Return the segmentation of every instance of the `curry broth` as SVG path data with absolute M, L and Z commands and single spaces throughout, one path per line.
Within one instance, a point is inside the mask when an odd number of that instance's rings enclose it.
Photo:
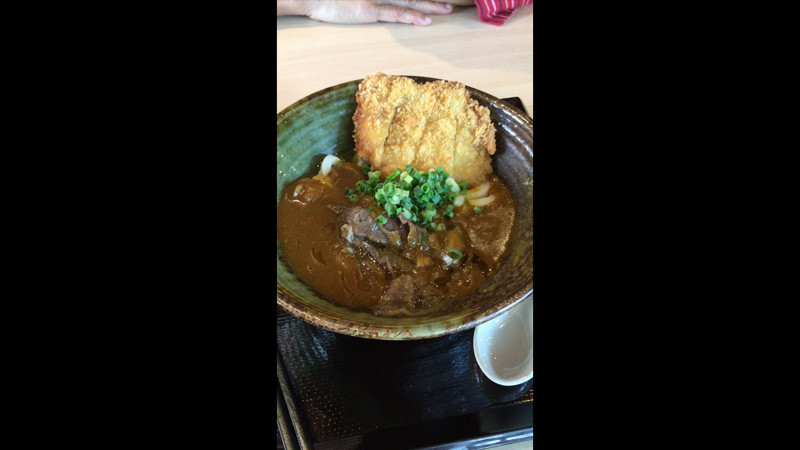
M 279 200 L 277 211 L 278 238 L 284 258 L 297 275 L 324 297 L 338 304 L 356 309 L 374 311 L 392 280 L 392 275 L 365 252 L 348 244 L 340 235 L 339 211 L 355 206 L 345 193 L 346 188 L 355 188 L 357 181 L 366 179 L 359 166 L 349 162 L 342 162 L 332 168 L 328 177 L 304 177 L 287 184 Z M 444 221 L 447 230 L 430 232 L 425 245 L 407 246 L 384 245 L 380 250 L 390 256 L 407 261 L 400 266 L 412 268 L 404 271 L 426 287 L 425 294 L 415 298 L 416 305 L 413 314 L 405 310 L 406 315 L 422 314 L 445 307 L 479 288 L 501 264 L 506 254 L 515 223 L 515 208 L 510 192 L 497 177 L 491 175 L 489 193 L 495 196 L 495 200 L 477 213 L 465 202 L 464 206 L 455 207 L 453 219 Z M 454 245 L 463 247 L 464 261 L 456 269 L 444 267 L 436 262 L 441 259 L 442 246 Z M 357 205 L 370 210 L 373 218 L 384 212 L 370 195 L 359 195 Z

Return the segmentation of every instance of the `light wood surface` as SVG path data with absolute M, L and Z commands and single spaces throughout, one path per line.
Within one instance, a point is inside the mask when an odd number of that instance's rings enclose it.
M 413 75 L 457 81 L 499 98 L 520 97 L 529 114 L 533 114 L 533 4 L 517 10 L 505 24 L 499 27 L 480 22 L 476 7 L 455 7 L 450 15 L 432 15 L 432 24 L 426 27 L 395 23 L 385 23 L 346 25 L 317 22 L 305 17 L 285 16 L 277 18 L 277 113 L 304 97 L 322 89 L 379 72 L 395 75 Z

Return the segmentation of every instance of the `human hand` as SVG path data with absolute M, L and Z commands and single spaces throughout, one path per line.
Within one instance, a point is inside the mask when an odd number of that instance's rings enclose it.
M 431 24 L 431 19 L 425 14 L 448 14 L 452 12 L 451 2 L 445 2 L 441 0 L 277 0 L 278 16 L 285 15 L 302 15 L 318 21 L 324 22 L 346 24 L 359 24 L 381 22 L 397 22 L 423 26 Z M 465 0 L 453 0 L 459 2 Z

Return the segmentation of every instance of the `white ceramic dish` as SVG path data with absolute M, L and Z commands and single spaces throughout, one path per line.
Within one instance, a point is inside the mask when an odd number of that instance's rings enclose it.
M 476 327 L 473 338 L 473 348 L 478 365 L 487 377 L 496 384 L 507 386 L 512 386 L 524 383 L 533 377 L 533 298 L 531 294 L 524 301 L 497 317 Z

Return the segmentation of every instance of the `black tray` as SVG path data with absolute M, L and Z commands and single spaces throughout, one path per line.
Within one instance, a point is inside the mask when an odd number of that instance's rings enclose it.
M 506 387 L 495 384 L 485 377 L 475 361 L 472 347 L 473 329 L 433 339 L 394 342 L 364 339 L 333 333 L 311 325 L 277 308 L 277 448 L 296 449 L 337 449 L 484 448 L 533 439 L 533 380 L 518 386 Z M 502 99 L 527 113 L 519 98 Z
M 496 385 L 485 377 L 475 362 L 472 347 L 473 329 L 429 340 L 395 342 L 363 339 L 330 332 L 303 322 L 277 307 L 278 425 L 284 448 L 346 449 L 351 448 L 412 448 L 471 444 L 470 448 L 477 448 L 481 442 L 499 443 L 533 438 L 533 380 L 520 386 L 508 387 Z

